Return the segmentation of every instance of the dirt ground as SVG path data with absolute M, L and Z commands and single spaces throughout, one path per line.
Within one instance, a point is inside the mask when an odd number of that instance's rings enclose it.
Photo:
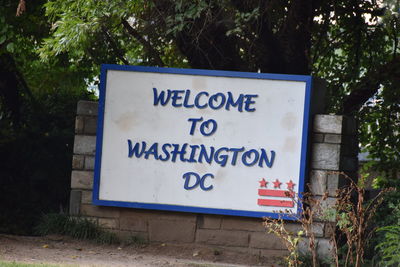
M 69 265 L 73 266 L 96 267 L 114 266 L 118 267 L 127 266 L 137 267 L 142 266 L 166 266 L 189 267 L 208 267 L 231 266 L 278 266 L 271 263 L 271 259 L 237 252 L 190 245 L 159 244 L 143 245 L 100 245 L 92 242 L 75 240 L 71 238 L 62 236 L 31 237 L 23 236 L 4 235 L 0 234 L 0 261 L 11 261 L 30 263 L 41 263 Z

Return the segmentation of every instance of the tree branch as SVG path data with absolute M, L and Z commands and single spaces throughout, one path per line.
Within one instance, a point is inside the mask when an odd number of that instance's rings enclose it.
M 129 24 L 126 20 L 123 19 L 121 20 L 122 24 L 129 34 L 133 36 L 135 39 L 141 43 L 148 54 L 152 59 L 152 64 L 158 65 L 159 66 L 163 66 L 165 65 L 160 56 L 157 50 L 155 50 L 151 43 L 144 38 L 143 37 L 140 33 Z
M 113 39 L 110 35 L 105 27 L 103 27 L 102 30 L 113 51 L 114 51 L 116 55 L 125 65 L 129 65 L 129 63 L 124 57 L 124 52 L 120 51 L 122 50 L 118 48 L 116 43 L 115 43 Z
M 345 99 L 343 105 L 343 114 L 351 114 L 357 112 L 365 102 L 376 94 L 381 84 L 386 81 L 394 81 L 400 85 L 400 55 L 392 60 L 369 71 L 363 76 L 358 84 L 352 92 Z

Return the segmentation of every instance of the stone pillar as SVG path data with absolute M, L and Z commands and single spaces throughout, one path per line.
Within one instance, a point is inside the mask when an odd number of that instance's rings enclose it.
M 76 132 L 74 148 L 73 167 L 71 181 L 70 214 L 84 216 L 92 219 L 97 222 L 103 227 L 118 234 L 122 238 L 137 236 L 152 242 L 167 242 L 182 243 L 228 249 L 270 257 L 285 255 L 286 251 L 281 241 L 272 234 L 267 234 L 262 224 L 263 220 L 259 218 L 254 218 L 161 211 L 114 207 L 107 207 L 95 206 L 91 204 L 93 181 L 93 176 L 96 136 L 97 102 L 79 101 L 76 120 Z M 358 143 L 355 137 L 356 127 L 354 120 L 348 117 L 333 115 L 315 115 L 313 131 L 311 138 L 310 169 L 309 181 L 312 193 L 317 197 L 321 197 L 327 191 L 329 195 L 325 205 L 330 206 L 335 202 L 335 191 L 343 182 L 343 178 L 338 172 L 343 171 L 352 177 L 356 177 L 357 165 Z M 313 231 L 319 244 L 319 255 L 328 255 L 329 245 L 329 235 L 326 223 L 317 221 L 313 226 Z M 301 230 L 301 224 L 288 220 L 287 225 L 290 231 L 295 232 Z
M 316 115 L 314 119 L 311 154 L 310 171 L 310 191 L 315 197 L 320 198 L 327 193 L 329 197 L 320 204 L 325 208 L 332 208 L 335 204 L 336 190 L 350 181 L 345 178 L 343 174 L 347 175 L 353 179 L 357 179 L 358 163 L 358 145 L 356 121 L 352 118 L 344 116 L 332 115 Z M 331 233 L 331 227 L 327 224 L 330 222 L 316 222 L 317 228 L 322 229 L 322 236 L 317 238 L 319 245 L 319 255 L 329 256 L 330 245 L 329 240 Z

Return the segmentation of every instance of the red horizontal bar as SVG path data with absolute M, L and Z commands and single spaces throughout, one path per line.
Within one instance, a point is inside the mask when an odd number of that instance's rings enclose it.
M 258 195 L 261 196 L 267 196 L 284 197 L 294 197 L 294 192 L 292 191 L 280 190 L 262 189 L 258 189 Z
M 265 199 L 258 199 L 258 205 L 265 206 L 285 207 L 294 207 L 294 201 L 277 200 Z

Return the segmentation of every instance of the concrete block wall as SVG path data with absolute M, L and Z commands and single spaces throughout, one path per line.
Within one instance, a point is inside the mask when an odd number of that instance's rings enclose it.
M 221 248 L 228 248 L 265 256 L 281 256 L 287 253 L 285 248 L 281 241 L 273 234 L 268 234 L 262 224 L 263 220 L 259 218 L 252 218 L 162 211 L 135 209 L 127 208 L 95 206 L 91 204 L 96 136 L 97 102 L 80 101 L 78 104 L 76 122 L 76 132 L 72 165 L 70 205 L 70 214 L 88 217 L 99 223 L 103 227 L 117 233 L 121 238 L 140 237 L 151 242 L 160 242 L 189 243 Z M 317 197 L 323 196 L 326 191 L 330 193 L 325 205 L 330 206 L 335 202 L 334 198 L 336 189 L 343 183 L 343 177 L 336 172 L 345 171 L 351 176 L 356 175 L 357 165 L 358 142 L 355 137 L 356 129 L 354 120 L 343 116 L 329 115 L 315 115 L 311 147 L 310 172 L 309 179 L 311 192 Z M 319 249 L 321 254 L 329 253 L 329 228 L 326 223 L 317 221 L 313 226 L 313 230 L 320 245 Z M 297 232 L 302 228 L 298 223 L 288 221 L 287 226 L 290 231 Z

